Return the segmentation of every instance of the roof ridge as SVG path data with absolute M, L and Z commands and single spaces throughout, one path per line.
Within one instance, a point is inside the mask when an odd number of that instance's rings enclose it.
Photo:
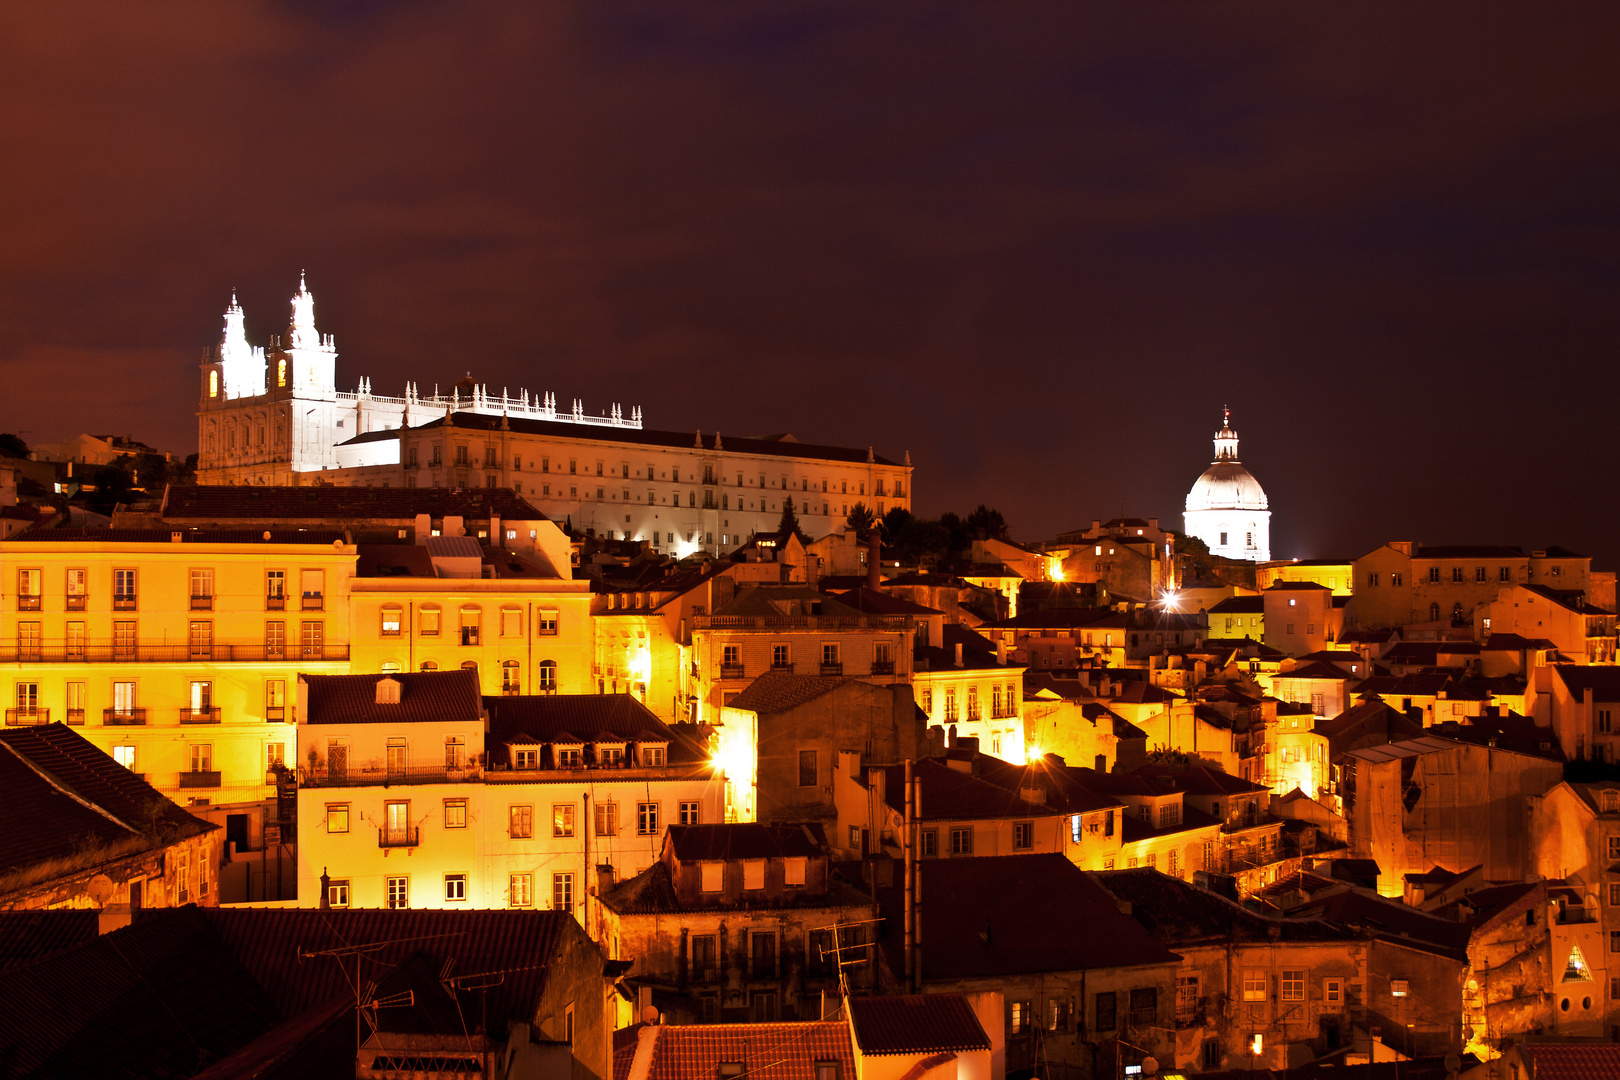
M 140 831 L 99 805 L 84 798 L 75 791 L 67 787 L 54 775 L 23 754 L 7 740 L 0 740 L 0 745 L 43 779 L 49 785 L 86 808 L 99 814 L 136 836 L 141 836 Z

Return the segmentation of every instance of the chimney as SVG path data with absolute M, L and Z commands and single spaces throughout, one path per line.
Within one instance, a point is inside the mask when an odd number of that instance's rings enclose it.
M 881 539 L 879 530 L 875 526 L 868 535 L 867 587 L 875 592 L 881 584 Z
M 597 896 L 604 896 L 613 889 L 616 883 L 616 874 L 612 863 L 605 863 L 596 865 L 598 883 L 597 888 Z
M 489 545 L 495 547 L 502 547 L 504 543 L 504 535 L 502 531 L 502 520 L 499 514 L 492 512 L 489 519 Z
M 961 669 L 964 665 L 963 652 L 963 643 L 957 642 L 954 647 L 954 666 Z
M 326 868 L 324 866 L 322 874 L 320 877 L 320 887 L 319 908 L 323 910 L 330 909 L 330 878 Z
M 1007 648 L 1004 640 L 998 640 L 996 644 L 997 665 L 1005 665 L 1007 658 Z

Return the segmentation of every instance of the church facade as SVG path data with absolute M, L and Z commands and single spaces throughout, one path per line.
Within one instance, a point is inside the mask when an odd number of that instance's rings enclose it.
M 618 403 L 601 415 L 586 414 L 581 400 L 560 411 L 554 394 L 495 394 L 468 379 L 443 394 L 422 395 L 413 383 L 398 397 L 374 395 L 367 377 L 351 392 L 336 389 L 336 342 L 316 329 L 313 297 L 301 277 L 287 330 L 260 348 L 247 343 L 243 310 L 233 294 L 219 345 L 201 365 L 198 483 L 213 484 L 511 488 L 555 520 L 619 539 L 644 540 L 671 554 L 724 550 L 777 527 L 785 501 L 792 500 L 807 534 L 820 535 L 839 530 L 851 506 L 860 501 L 878 513 L 911 504 L 911 465 L 862 449 L 805 444 L 788 435 L 747 438 L 646 429 L 639 406 L 626 413 Z
M 1223 425 L 1214 438 L 1215 459 L 1189 491 L 1185 504 L 1184 529 L 1186 534 L 1204 541 L 1212 555 L 1229 559 L 1262 562 L 1270 561 L 1268 500 L 1261 486 L 1242 464 L 1238 456 L 1238 434 L 1230 427 L 1230 412 L 1229 408 L 1223 412 Z

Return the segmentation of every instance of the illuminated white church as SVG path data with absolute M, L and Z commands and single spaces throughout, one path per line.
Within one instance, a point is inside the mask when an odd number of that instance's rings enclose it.
M 1214 438 L 1215 459 L 1189 491 L 1185 505 L 1184 534 L 1204 540 L 1213 555 L 1230 559 L 1263 562 L 1270 561 L 1268 501 L 1262 487 L 1238 459 L 1238 434 L 1230 427 L 1230 409 L 1223 411 L 1223 426 Z
M 727 551 L 755 533 L 775 532 L 785 502 L 792 501 L 806 531 L 816 535 L 840 529 L 852 505 L 860 501 L 880 514 L 893 507 L 910 508 L 911 463 L 878 456 L 873 449 L 805 444 L 787 434 L 722 439 L 720 433 L 645 429 L 640 407 L 587 414 L 580 400 L 560 411 L 554 394 L 496 393 L 470 379 L 427 396 L 407 382 L 403 396 L 374 395 L 367 377 L 351 392 L 336 389 L 336 343 L 316 329 L 313 297 L 301 276 L 286 332 L 258 348 L 248 344 L 242 308 L 232 295 L 220 344 L 202 360 L 198 421 L 198 483 L 266 486 L 315 484 L 359 487 L 510 488 L 553 519 L 619 539 L 644 540 L 665 551 Z

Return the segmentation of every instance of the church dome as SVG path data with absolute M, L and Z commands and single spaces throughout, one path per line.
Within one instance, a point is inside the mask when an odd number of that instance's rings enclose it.
M 1239 461 L 1237 456 L 1238 436 L 1230 427 L 1230 412 L 1226 410 L 1222 428 L 1215 436 L 1215 460 L 1205 471 L 1189 491 L 1185 506 L 1187 512 L 1230 509 L 1249 510 L 1267 510 L 1268 500 L 1260 484 Z

